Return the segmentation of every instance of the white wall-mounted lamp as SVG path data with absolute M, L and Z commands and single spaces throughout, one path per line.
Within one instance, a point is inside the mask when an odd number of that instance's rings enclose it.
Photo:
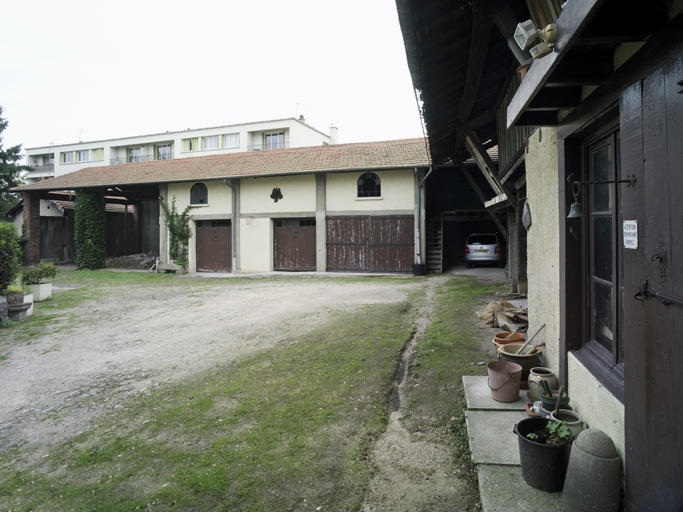
M 556 29 L 556 24 L 548 24 L 543 30 L 538 30 L 531 20 L 526 21 L 518 24 L 514 34 L 514 38 L 521 50 L 528 50 L 534 59 L 542 57 L 552 52 L 555 43 Z M 532 45 L 537 38 L 541 38 L 541 42 L 533 46 Z

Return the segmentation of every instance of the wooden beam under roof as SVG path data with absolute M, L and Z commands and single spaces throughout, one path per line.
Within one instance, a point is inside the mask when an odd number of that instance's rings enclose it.
M 505 195 L 515 211 L 518 209 L 516 194 L 508 187 L 500 183 L 497 179 L 498 170 L 474 132 L 469 131 L 465 139 L 465 145 L 475 160 L 480 170 L 497 195 Z
M 472 187 L 475 193 L 481 201 L 484 206 L 487 202 L 487 200 L 480 188 L 474 179 L 471 175 L 468 169 L 462 164 L 458 164 L 458 166 Z M 499 230 L 506 240 L 508 239 L 508 232 L 497 217 L 497 216 L 492 210 L 486 209 L 486 210 Z

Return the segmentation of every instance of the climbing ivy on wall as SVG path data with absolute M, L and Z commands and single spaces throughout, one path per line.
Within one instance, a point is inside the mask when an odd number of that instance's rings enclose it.
M 106 222 L 104 197 L 101 189 L 78 191 L 75 198 L 75 227 L 76 265 L 79 270 L 101 268 L 105 265 L 106 250 L 105 227 Z

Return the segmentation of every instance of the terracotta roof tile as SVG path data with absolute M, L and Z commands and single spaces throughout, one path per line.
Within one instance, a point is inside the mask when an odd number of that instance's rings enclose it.
M 54 178 L 23 186 L 13 190 L 21 191 L 40 190 L 67 190 L 92 187 L 186 181 L 191 181 L 284 174 L 341 171 L 346 170 L 389 169 L 423 167 L 430 164 L 424 138 L 366 143 L 344 144 L 276 150 L 269 150 L 145 162 L 87 168 Z

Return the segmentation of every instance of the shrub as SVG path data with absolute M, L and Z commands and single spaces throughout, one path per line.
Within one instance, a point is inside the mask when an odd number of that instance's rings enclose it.
M 39 284 L 44 279 L 50 279 L 55 277 L 57 272 L 56 268 L 52 263 L 40 262 L 39 266 L 30 268 L 23 271 L 21 281 L 22 285 Z
M 21 267 L 22 257 L 22 252 L 19 241 L 19 236 L 13 223 L 9 222 L 0 222 L 0 290 L 4 290 L 9 285 L 15 281 Z

